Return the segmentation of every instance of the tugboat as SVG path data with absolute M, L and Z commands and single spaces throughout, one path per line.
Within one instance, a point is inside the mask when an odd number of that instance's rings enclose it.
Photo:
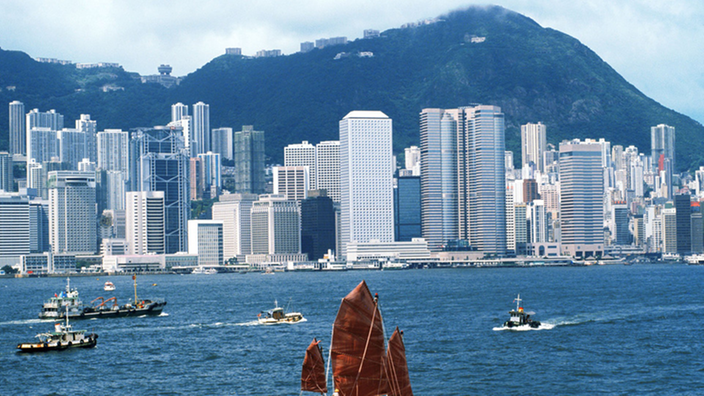
M 62 319 L 65 315 L 63 311 L 65 310 L 69 316 L 79 316 L 83 309 L 83 304 L 80 300 L 78 290 L 70 288 L 70 278 L 67 278 L 66 289 L 59 293 L 57 293 L 42 305 L 42 310 L 39 314 L 39 319 Z
M 113 291 L 116 289 L 114 284 L 112 282 L 108 281 L 106 281 L 104 285 L 104 290 L 107 291 Z
M 19 352 L 31 353 L 35 352 L 58 351 L 73 348 L 91 348 L 96 346 L 98 335 L 93 333 L 85 334 L 87 330 L 73 330 L 69 322 L 69 314 L 65 315 L 66 320 L 65 325 L 58 323 L 55 324 L 55 328 L 53 332 L 41 333 L 36 336 L 40 342 L 30 343 L 24 343 L 18 344 L 17 348 Z M 68 311 L 68 306 L 65 307 Z
M 541 322 L 532 319 L 530 315 L 534 315 L 534 312 L 526 312 L 520 305 L 520 293 L 515 300 L 517 304 L 516 309 L 509 311 L 510 319 L 504 323 L 503 327 L 510 329 L 536 329 L 541 326 Z
M 258 322 L 261 324 L 268 325 L 286 323 L 294 323 L 299 322 L 305 320 L 303 316 L 300 312 L 285 312 L 283 307 L 278 307 L 277 301 L 275 299 L 275 308 L 270 310 L 266 312 L 263 311 L 258 314 Z M 266 313 L 264 317 L 262 317 L 262 313 Z

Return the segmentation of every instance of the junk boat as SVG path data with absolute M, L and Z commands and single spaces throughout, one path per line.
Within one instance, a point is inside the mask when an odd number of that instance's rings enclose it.
M 258 314 L 258 320 L 260 324 L 270 325 L 271 324 L 290 323 L 294 323 L 302 321 L 304 319 L 302 314 L 299 312 L 285 312 L 284 308 L 278 306 L 276 299 L 275 301 L 275 308 L 270 310 L 266 312 L 263 311 Z M 262 314 L 266 314 L 263 317 Z
M 541 326 L 541 322 L 532 319 L 530 316 L 536 314 L 533 312 L 526 312 L 520 305 L 520 293 L 515 300 L 517 304 L 516 309 L 509 311 L 510 319 L 504 323 L 503 327 L 511 329 L 539 328 Z
M 376 395 L 413 396 L 408 369 L 402 331 L 397 326 L 390 338 L 386 339 L 383 322 L 378 303 L 378 295 L 373 296 L 363 280 L 358 286 L 343 299 L 333 325 L 328 361 L 332 375 L 333 395 L 343 396 L 362 395 Z M 301 391 L 322 394 L 328 394 L 327 375 L 322 352 L 319 345 L 320 341 L 314 338 L 306 352 L 301 373 Z
M 110 281 L 106 281 L 104 285 L 104 290 L 107 291 L 114 291 L 115 289 L 115 285 L 111 282 Z
M 73 330 L 69 322 L 69 315 L 64 315 L 66 319 L 65 324 L 56 323 L 53 332 L 41 333 L 36 336 L 40 342 L 30 343 L 24 343 L 18 344 L 17 349 L 21 352 L 28 352 L 28 353 L 70 349 L 71 348 L 91 348 L 96 346 L 98 335 L 93 333 L 86 334 L 86 330 Z
M 71 317 L 79 315 L 83 309 L 83 304 L 80 300 L 78 290 L 70 288 L 70 278 L 66 278 L 66 290 L 56 294 L 42 305 L 42 310 L 39 314 L 39 319 L 60 319 L 65 316 L 64 311 Z

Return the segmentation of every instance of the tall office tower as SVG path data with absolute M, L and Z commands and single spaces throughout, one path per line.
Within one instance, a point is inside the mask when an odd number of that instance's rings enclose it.
M 226 194 L 219 197 L 219 202 L 214 203 L 212 209 L 212 219 L 222 221 L 223 225 L 224 251 L 224 260 L 228 260 L 235 257 L 240 256 L 242 259 L 244 255 L 251 254 L 251 209 L 253 202 L 259 198 L 256 194 Z
M 544 201 L 540 200 L 533 200 L 527 207 L 528 212 L 526 216 L 530 219 L 529 223 L 530 243 L 539 243 L 548 242 L 548 224 Z
M 309 260 L 315 260 L 323 258 L 326 253 L 330 250 L 334 251 L 336 238 L 335 221 L 335 213 L 333 201 L 328 197 L 324 191 L 318 190 L 312 190 L 310 196 L 301 202 L 300 210 L 301 214 L 301 252 L 308 254 Z
M 266 191 L 265 168 L 265 135 L 264 131 L 254 131 L 252 125 L 246 125 L 242 127 L 242 131 L 235 132 L 234 139 L 235 184 L 235 191 L 241 193 L 248 193 L 261 194 Z
M 337 203 L 341 202 L 340 189 L 340 141 L 322 141 L 316 145 L 316 188 L 319 190 L 327 190 L 327 196 Z
M 97 121 L 90 119 L 90 115 L 86 114 L 81 114 L 80 119 L 75 121 L 76 127 L 75 129 L 85 134 L 85 158 L 89 158 L 93 162 L 97 162 Z
M 54 158 L 58 159 L 59 155 L 59 147 L 57 135 L 57 131 L 46 127 L 33 127 L 27 131 L 27 161 L 34 159 L 35 162 L 40 163 L 50 161 Z
M 233 132 L 232 128 L 222 127 L 224 128 L 218 128 L 212 129 L 211 134 L 211 151 L 215 153 L 219 153 L 222 159 L 233 160 L 234 156 L 233 151 Z
M 420 176 L 421 151 L 419 147 L 415 146 L 412 146 L 404 149 L 405 163 L 405 169 L 411 170 L 413 176 Z
M 644 245 L 645 239 L 645 233 L 644 216 L 643 214 L 633 215 L 633 242 L 635 246 L 640 247 Z
M 629 213 L 628 206 L 625 201 L 617 201 L 613 203 L 611 213 L 611 222 L 614 228 L 612 234 L 612 239 L 616 245 L 631 245 L 631 234 L 629 228 Z
M 601 146 L 598 142 L 573 140 L 560 143 L 559 149 L 560 153 L 559 175 L 560 183 L 560 224 L 563 253 L 575 257 L 585 258 L 589 256 L 599 256 L 603 251 L 604 238 L 603 227 L 604 214 L 603 203 L 603 197 L 604 191 Z
M 500 256 L 506 254 L 505 187 L 505 159 L 504 116 L 499 107 L 479 105 L 474 107 L 464 108 L 462 112 L 464 116 L 464 131 L 458 135 L 458 149 L 464 154 L 459 156 L 459 176 L 460 238 L 469 240 L 471 245 L 486 253 Z
M 307 166 L 309 169 L 309 189 L 317 189 L 316 180 L 316 147 L 311 144 L 307 141 L 304 141 L 299 144 L 290 144 L 284 148 L 284 166 Z
M 629 167 L 630 171 L 630 185 L 634 191 L 636 197 L 644 197 L 644 172 L 645 166 L 643 162 L 644 156 L 641 154 L 631 162 Z
M 188 108 L 188 106 L 180 102 L 177 103 L 172 105 L 171 108 L 171 122 L 176 122 L 180 120 L 184 117 L 189 115 Z
M 365 243 L 375 239 L 381 242 L 394 242 L 393 201 L 392 136 L 392 120 L 380 111 L 352 111 L 340 121 L 340 171 L 342 214 L 341 235 L 342 249 L 341 256 L 346 257 L 346 245 L 350 242 Z
M 257 201 L 253 202 L 251 210 L 251 244 L 252 254 L 300 253 L 300 216 L 296 202 L 278 194 L 263 194 Z
M 664 124 L 660 124 L 651 128 L 651 160 L 653 168 L 655 168 L 659 162 L 661 157 L 669 159 L 673 169 L 676 169 L 675 164 L 675 128 Z
M 132 163 L 135 164 L 133 173 L 134 177 L 130 177 L 136 187 L 131 191 L 165 191 L 165 253 L 169 254 L 187 251 L 187 223 L 190 213 L 189 184 L 188 170 L 189 158 L 189 151 L 184 147 L 183 136 L 178 128 L 166 127 L 136 129 L 133 133 L 131 144 L 131 153 Z
M 523 166 L 533 163 L 533 166 L 542 172 L 544 172 L 544 165 L 542 160 L 543 154 L 547 149 L 546 132 L 546 126 L 540 122 L 536 124 L 530 123 L 521 126 L 522 167 Z
M 211 151 L 211 143 L 209 109 L 209 105 L 202 102 L 199 102 L 193 105 L 193 135 L 196 142 L 196 149 L 195 154 L 201 154 Z
M 52 249 L 49 240 L 49 203 L 47 200 L 35 199 L 29 200 L 30 236 L 30 253 L 37 253 L 48 252 Z
M 116 130 L 109 129 L 97 133 L 97 168 L 109 171 L 122 171 L 125 175 L 127 180 L 130 174 L 129 149 L 129 136 L 128 132 L 117 129 Z
M 12 154 L 7 152 L 0 152 L 0 190 L 8 193 L 14 191 L 14 186 L 13 163 Z
M 14 101 L 9 104 L 9 144 L 10 142 L 9 150 L 10 154 L 15 154 L 26 155 L 26 133 L 27 131 L 25 125 L 25 108 L 23 103 L 18 101 Z
M 28 198 L 17 194 L 0 193 L 0 257 L 7 256 L 16 256 L 25 255 L 30 253 L 30 211 Z
M 664 208 L 661 213 L 662 231 L 662 252 L 667 253 L 677 253 L 677 239 L 678 241 L 677 229 L 676 208 Z
M 134 191 L 126 193 L 125 230 L 125 237 L 127 242 L 129 254 L 133 254 L 140 255 L 150 253 L 155 253 L 160 254 L 165 253 L 165 191 Z
M 674 196 L 674 204 L 676 211 L 676 225 L 677 229 L 676 233 L 677 237 L 677 253 L 682 255 L 691 254 L 692 250 L 692 246 L 691 242 L 692 238 L 691 221 L 691 198 L 690 194 L 679 194 Z
M 518 255 L 524 255 L 528 254 L 528 233 L 527 206 L 523 203 L 514 203 L 513 210 L 514 208 L 515 236 L 515 253 Z
M 97 250 L 96 196 L 95 172 L 63 171 L 51 171 L 48 176 L 49 198 L 50 203 L 49 212 L 50 242 L 54 253 L 94 254 Z
M 450 240 L 455 240 L 459 239 L 458 212 L 457 169 L 457 146 L 458 110 L 428 109 L 423 109 L 420 114 L 421 188 L 421 225 L 422 235 L 428 243 L 428 248 L 432 251 L 441 250 L 443 245 Z
M 506 194 L 506 231 L 507 235 L 506 239 L 507 249 L 508 254 L 516 254 L 516 237 L 515 228 L 516 223 L 515 214 L 515 205 L 513 196 L 514 190 L 512 184 L 508 183 L 507 179 Z
M 626 161 L 624 157 L 624 150 L 623 146 L 618 145 L 614 145 L 612 148 L 612 162 L 615 170 L 625 169 L 627 165 Z
M 101 171 L 99 172 L 101 180 L 101 189 L 104 190 L 104 202 L 99 202 L 99 207 L 108 210 L 125 210 L 126 206 L 126 188 L 127 186 L 126 173 L 119 171 L 110 171 Z
M 201 157 L 189 158 L 189 182 L 190 200 L 194 201 L 203 199 L 205 191 L 205 180 L 203 168 L 203 163 Z
M 704 250 L 704 221 L 701 210 L 700 202 L 695 201 L 691 203 L 691 249 L 692 253 L 701 254 Z
M 198 265 L 201 266 L 207 265 L 212 266 L 218 266 L 223 264 L 223 222 L 216 220 L 188 220 L 188 253 L 193 254 L 198 256 Z
M 397 180 L 397 184 L 394 188 L 394 215 L 395 241 L 412 241 L 413 238 L 422 238 L 421 215 L 421 189 L 420 176 L 399 176 Z
M 541 199 L 538 190 L 538 185 L 535 179 L 524 179 L 522 185 L 523 183 L 523 198 L 525 203 L 528 203 L 534 200 Z
M 207 197 L 212 199 L 218 195 L 222 187 L 221 178 L 221 159 L 219 153 L 210 152 L 198 154 L 198 157 L 201 161 L 203 172 L 203 181 Z
M 306 166 L 280 166 L 278 167 L 273 167 L 273 193 L 278 194 L 285 195 L 288 199 L 296 201 L 301 201 L 307 198 L 310 189 L 309 182 L 309 168 Z
M 60 161 L 69 164 L 72 170 L 78 170 L 78 163 L 82 161 L 84 158 L 88 158 L 86 154 L 86 134 L 75 129 L 65 128 L 57 132 L 57 136 L 59 144 L 59 155 Z

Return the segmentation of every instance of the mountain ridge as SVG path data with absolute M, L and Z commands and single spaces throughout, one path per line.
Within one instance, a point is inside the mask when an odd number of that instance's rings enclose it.
M 25 102 L 27 110 L 37 107 L 44 111 L 54 107 L 69 120 L 88 112 L 98 123 L 99 130 L 164 124 L 169 121 L 170 105 L 177 102 L 190 104 L 202 101 L 211 105 L 211 128 L 227 126 L 237 130 L 244 124 L 266 132 L 268 157 L 271 162 L 282 162 L 284 146 L 304 140 L 314 142 L 338 139 L 338 121 L 351 110 L 381 110 L 394 121 L 394 152 L 419 142 L 419 112 L 424 108 L 452 108 L 478 103 L 500 106 L 506 117 L 506 149 L 513 150 L 518 164 L 520 156 L 520 124 L 540 121 L 547 125 L 548 142 L 556 144 L 565 139 L 580 138 L 605 138 L 614 144 L 635 145 L 648 156 L 650 152 L 650 127 L 663 123 L 677 127 L 678 169 L 695 169 L 704 162 L 701 124 L 650 99 L 622 77 L 595 53 L 576 39 L 556 30 L 542 27 L 532 19 L 500 7 L 492 6 L 457 10 L 436 18 L 438 22 L 412 27 L 385 30 L 378 38 L 353 40 L 346 44 L 273 58 L 252 58 L 230 55 L 221 55 L 184 77 L 180 85 L 172 89 L 136 82 L 133 74 L 118 70 L 109 71 L 113 76 L 90 76 L 73 72 L 61 78 L 62 67 L 45 71 L 59 81 L 46 82 L 48 95 L 42 96 L 40 87 L 32 94 L 0 92 L 0 96 L 9 102 L 16 99 Z M 124 87 L 124 91 L 103 92 L 98 88 L 107 81 Z M 5 60 L 1 51 L 0 70 L 4 70 Z M 0 76 L 0 86 L 5 87 L 8 82 Z M 0 112 L 7 120 L 7 107 Z

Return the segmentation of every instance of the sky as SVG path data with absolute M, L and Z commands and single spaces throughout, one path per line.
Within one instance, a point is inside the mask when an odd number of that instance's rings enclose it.
M 704 123 L 704 1 L 698 0 L 577 0 L 496 0 L 492 2 L 468 0 L 288 0 L 263 0 L 253 1 L 231 0 L 71 0 L 3 0 L 0 4 L 0 47 L 5 50 L 20 50 L 34 57 L 56 58 L 81 63 L 109 62 L 122 64 L 124 70 L 154 75 L 159 64 L 171 64 L 175 76 L 187 75 L 225 52 L 226 47 L 240 47 L 245 55 L 253 55 L 261 49 L 281 49 L 285 55 L 298 51 L 301 42 L 330 37 L 345 36 L 350 40 L 361 38 L 364 29 L 388 30 L 404 24 L 438 16 L 474 5 L 498 5 L 530 17 L 542 26 L 555 29 L 574 37 L 589 47 L 638 89 L 665 106 Z

